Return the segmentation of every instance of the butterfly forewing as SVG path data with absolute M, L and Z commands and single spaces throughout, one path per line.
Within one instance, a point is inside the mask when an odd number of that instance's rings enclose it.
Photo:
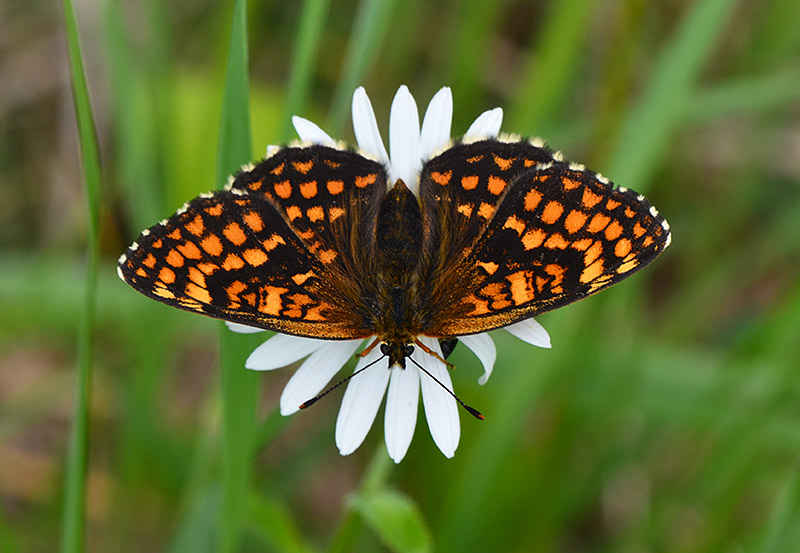
M 119 270 L 123 279 L 145 295 L 169 305 L 239 323 L 303 336 L 334 339 L 356 338 L 370 334 L 361 327 L 357 311 L 332 283 L 331 268 L 334 260 L 313 254 L 267 198 L 229 190 L 195 198 L 170 218 L 144 232 L 120 259 Z
M 437 336 L 449 336 L 476 333 L 501 327 L 575 301 L 620 281 L 653 260 L 670 243 L 668 225 L 643 196 L 622 188 L 615 189 L 608 181 L 581 167 L 557 162 L 532 167 L 512 180 L 475 242 L 449 254 L 461 258 L 443 270 L 447 273 L 437 280 L 448 285 L 432 292 L 431 324 L 426 333 Z M 444 217 L 456 217 L 458 207 L 441 201 L 435 205 L 439 210 L 450 212 Z

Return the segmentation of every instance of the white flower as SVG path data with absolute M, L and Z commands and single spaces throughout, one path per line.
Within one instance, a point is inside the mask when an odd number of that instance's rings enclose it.
M 345 391 L 336 426 L 336 443 L 342 455 L 348 455 L 360 446 L 372 425 L 385 395 L 385 438 L 389 455 L 396 462 L 401 462 L 411 442 L 416 424 L 420 388 L 427 421 L 433 440 L 446 457 L 452 457 L 458 445 L 460 434 L 458 406 L 450 392 L 452 384 L 446 365 L 434 356 L 425 353 L 413 356 L 442 386 L 412 363 L 401 369 L 379 363 L 350 380 Z M 383 144 L 372 106 L 363 87 L 358 88 L 353 95 L 352 112 L 354 131 L 361 153 L 385 165 L 391 185 L 401 178 L 413 193 L 418 193 L 420 172 L 424 163 L 446 145 L 450 139 L 453 106 L 451 90 L 445 87 L 438 91 L 431 100 L 420 128 L 416 102 L 406 86 L 401 86 L 395 96 L 390 113 L 389 138 L 389 155 Z M 281 414 L 288 415 L 296 412 L 303 403 L 319 394 L 348 360 L 367 342 L 363 340 L 329 341 L 276 334 L 256 349 L 247 360 L 246 368 L 257 370 L 273 370 L 306 358 L 286 385 L 280 400 Z M 483 385 L 491 374 L 496 356 L 495 345 L 487 333 L 457 337 L 480 359 L 485 370 L 478 383 Z M 463 136 L 470 140 L 497 137 L 502 121 L 501 107 L 481 113 Z M 550 348 L 550 339 L 544 328 L 532 318 L 504 328 L 513 335 L 536 346 Z M 312 121 L 295 116 L 292 121 L 300 138 L 306 142 L 336 146 L 335 141 Z M 377 346 L 357 362 L 356 371 L 382 356 Z M 419 340 L 438 355 L 442 354 L 438 340 L 420 335 Z M 241 332 L 256 332 L 260 330 L 229 322 L 231 330 Z

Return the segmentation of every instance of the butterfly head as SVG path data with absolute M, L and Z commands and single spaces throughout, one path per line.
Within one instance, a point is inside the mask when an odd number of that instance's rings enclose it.
M 381 353 L 389 358 L 389 368 L 398 367 L 405 370 L 405 360 L 414 352 L 414 345 L 400 341 L 392 341 L 390 342 L 384 342 L 380 344 L 380 349 Z

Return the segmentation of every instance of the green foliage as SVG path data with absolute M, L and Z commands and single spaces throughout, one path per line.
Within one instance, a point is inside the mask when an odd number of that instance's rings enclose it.
M 671 2 L 538 2 L 321 0 L 207 4 L 107 0 L 102 10 L 62 11 L 34 3 L 4 12 L 3 31 L 9 62 L 0 66 L 0 115 L 0 433 L 0 551 L 18 553 L 55 550 L 207 552 L 494 551 L 795 551 L 800 540 L 800 378 L 800 280 L 798 113 L 800 106 L 800 5 L 793 0 Z M 438 452 L 421 417 L 407 458 L 397 467 L 386 457 L 380 415 L 364 446 L 350 457 L 339 457 L 333 438 L 339 391 L 291 418 L 277 414 L 278 397 L 292 369 L 260 375 L 243 369 L 244 360 L 265 336 L 231 334 L 210 320 L 161 306 L 134 293 L 114 275 L 116 258 L 137 234 L 197 194 L 219 187 L 240 164 L 263 155 L 267 145 L 292 138 L 290 115 L 299 114 L 320 123 L 332 136 L 353 142 L 348 120 L 351 94 L 362 83 L 370 94 L 385 139 L 392 94 L 407 83 L 422 107 L 440 86 L 453 85 L 456 135 L 483 109 L 506 107 L 503 130 L 543 136 L 567 156 L 647 195 L 672 224 L 674 243 L 656 263 L 614 289 L 540 318 L 552 337 L 552 350 L 536 349 L 497 331 L 498 360 L 490 382 L 478 387 L 479 363 L 462 345 L 453 352 L 455 391 L 487 416 L 485 422 L 463 417 L 461 445 L 451 461 Z M 47 39 L 67 33 L 68 57 L 56 56 Z M 68 59 L 71 79 L 66 87 L 59 77 Z

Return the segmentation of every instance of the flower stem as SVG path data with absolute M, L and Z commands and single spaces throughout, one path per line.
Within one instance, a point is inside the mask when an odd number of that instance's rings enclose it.
M 352 506 L 352 501 L 346 501 L 346 510 L 332 538 L 327 553 L 345 553 L 353 551 L 355 543 L 363 526 L 363 521 L 360 515 Z M 392 463 L 382 444 L 377 448 L 357 489 L 350 496 L 354 496 L 367 491 L 371 491 L 381 488 L 387 481 L 392 467 Z

